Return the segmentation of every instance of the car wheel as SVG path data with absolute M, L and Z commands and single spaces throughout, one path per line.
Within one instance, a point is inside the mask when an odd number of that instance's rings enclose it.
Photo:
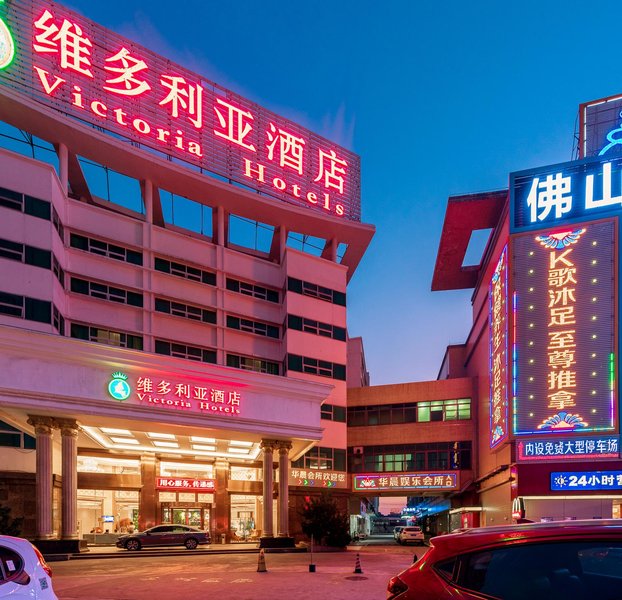
M 197 540 L 193 538 L 190 538 L 186 540 L 184 544 L 186 548 L 190 550 L 195 549 L 197 548 L 198 544 Z
M 139 540 L 135 539 L 131 539 L 127 541 L 125 546 L 127 550 L 132 551 L 137 551 L 141 549 L 141 544 Z

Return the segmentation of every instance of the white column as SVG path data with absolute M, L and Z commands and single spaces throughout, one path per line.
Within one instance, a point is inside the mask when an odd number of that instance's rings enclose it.
M 288 454 L 292 444 L 288 441 L 278 442 L 279 458 L 279 505 L 278 503 L 279 512 L 278 537 L 289 537 L 289 500 L 288 491 L 289 469 L 289 461 Z
M 79 427 L 75 420 L 57 420 L 59 426 L 61 431 L 62 443 L 62 539 L 78 539 L 77 522 L 77 440 Z
M 261 445 L 263 452 L 263 530 L 262 537 L 274 537 L 273 518 L 273 453 L 275 442 L 271 440 L 262 440 Z
M 52 450 L 52 435 L 54 424 L 52 417 L 29 416 L 28 423 L 35 427 L 36 441 L 36 501 L 37 505 L 36 518 L 36 539 L 50 539 L 54 537 L 53 528 L 53 473 Z

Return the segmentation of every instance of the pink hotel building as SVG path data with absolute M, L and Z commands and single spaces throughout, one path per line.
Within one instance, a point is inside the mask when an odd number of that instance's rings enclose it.
M 24 518 L 23 535 L 75 548 L 84 536 L 172 522 L 207 527 L 216 537 L 261 539 L 264 545 L 289 545 L 300 531 L 298 513 L 307 496 L 329 488 L 346 508 L 349 483 L 346 473 L 346 288 L 375 231 L 360 221 L 359 157 L 53 2 L 26 0 L 0 6 L 0 445 L 0 503 Z M 247 226 L 262 244 L 250 244 L 238 230 Z

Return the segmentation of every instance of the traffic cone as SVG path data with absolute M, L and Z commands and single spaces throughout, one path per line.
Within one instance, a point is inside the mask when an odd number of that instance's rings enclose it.
M 266 564 L 265 559 L 264 550 L 260 549 L 259 555 L 258 562 L 257 572 L 267 572 Z
M 356 554 L 356 559 L 354 573 L 357 574 L 362 574 L 363 572 L 361 566 L 359 553 Z

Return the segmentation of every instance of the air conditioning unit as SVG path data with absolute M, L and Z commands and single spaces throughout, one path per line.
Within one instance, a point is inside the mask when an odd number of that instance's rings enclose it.
M 354 455 L 362 455 L 363 453 L 363 447 L 353 447 L 353 451 Z

